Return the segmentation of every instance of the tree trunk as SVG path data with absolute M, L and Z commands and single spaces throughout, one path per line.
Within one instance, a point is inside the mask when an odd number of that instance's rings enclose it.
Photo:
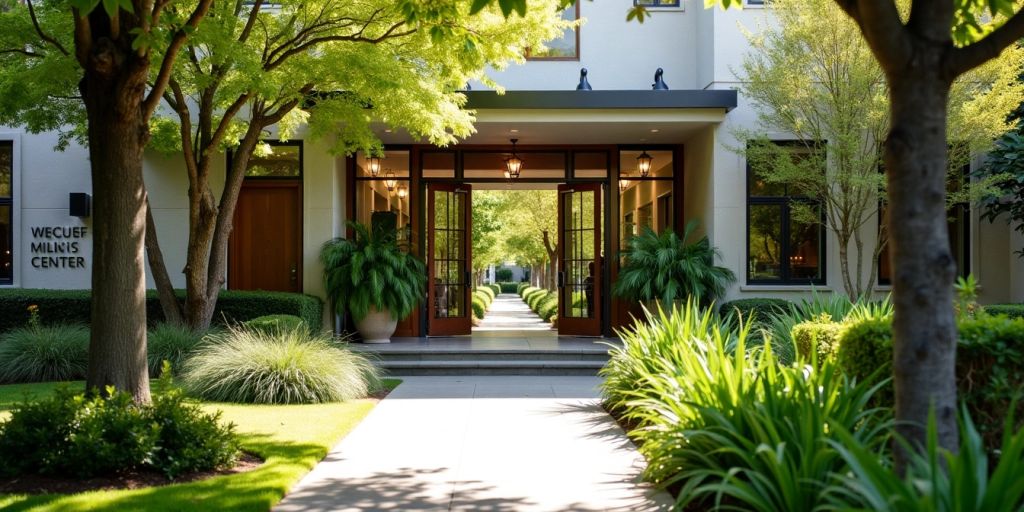
M 147 59 L 140 58 L 129 48 L 118 47 L 108 39 L 100 39 L 93 45 L 80 87 L 88 118 L 89 152 L 94 201 L 93 226 L 92 311 L 88 369 L 86 387 L 104 393 L 107 385 L 131 394 L 137 402 L 144 403 L 150 400 L 146 346 L 144 241 L 146 229 L 146 195 L 142 172 L 142 151 L 148 141 L 148 128 L 142 109 L 149 64 Z
M 152 209 L 147 200 L 146 205 L 146 233 L 144 242 L 152 276 L 154 280 L 165 322 L 177 325 L 186 325 L 182 308 L 174 292 L 173 286 L 163 258 L 156 230 L 155 221 L 152 214 Z
M 894 320 L 893 324 L 895 408 L 898 434 L 920 448 L 925 445 L 927 420 L 933 407 L 937 422 L 939 445 L 954 451 L 958 445 L 955 368 L 956 338 L 952 287 L 956 266 L 950 250 L 946 222 L 945 204 L 947 159 L 946 132 L 946 108 L 950 83 L 938 76 L 940 51 L 921 49 L 906 72 L 890 78 L 892 128 L 886 142 L 885 155 L 889 199 L 888 228 L 893 277 Z M 906 456 L 897 443 L 897 465 L 905 468 Z

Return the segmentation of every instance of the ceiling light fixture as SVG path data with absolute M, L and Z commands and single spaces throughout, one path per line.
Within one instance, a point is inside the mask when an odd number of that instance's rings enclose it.
M 512 143 L 512 155 L 508 158 L 505 159 L 506 168 L 505 175 L 506 179 L 513 180 L 519 178 L 524 161 L 517 156 L 515 146 L 518 140 L 519 139 L 514 138 L 510 139 Z
M 637 166 L 640 177 L 645 178 L 649 175 L 652 165 L 653 157 L 646 153 L 646 151 L 642 151 L 641 155 L 637 157 Z

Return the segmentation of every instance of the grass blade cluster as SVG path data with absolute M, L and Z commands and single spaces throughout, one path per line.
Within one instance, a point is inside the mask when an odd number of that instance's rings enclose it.
M 341 346 L 326 335 L 310 333 L 305 327 L 278 333 L 232 328 L 222 333 L 210 335 L 209 342 L 199 347 L 190 359 L 181 379 L 186 389 L 191 393 L 208 400 L 230 402 L 276 404 L 303 404 L 341 401 L 365 397 L 378 383 L 378 371 L 368 359 Z

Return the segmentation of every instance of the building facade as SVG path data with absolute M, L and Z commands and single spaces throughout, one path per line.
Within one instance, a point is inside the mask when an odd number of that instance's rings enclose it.
M 769 12 L 757 4 L 738 10 L 705 9 L 698 0 L 662 1 L 643 25 L 624 20 L 630 2 L 581 2 L 565 14 L 585 20 L 579 29 L 567 32 L 546 55 L 532 55 L 526 64 L 491 74 L 508 92 L 501 96 L 474 82 L 465 94 L 477 118 L 477 133 L 455 146 L 438 149 L 382 124 L 377 131 L 387 150 L 379 164 L 361 153 L 348 157 L 330 155 L 327 143 L 300 135 L 290 142 L 273 144 L 272 154 L 254 159 L 239 201 L 229 257 L 227 288 L 287 290 L 325 296 L 318 253 L 325 240 L 346 235 L 347 220 L 370 222 L 374 212 L 393 212 L 403 237 L 431 263 L 430 294 L 423 308 L 401 324 L 400 335 L 462 334 L 467 307 L 461 298 L 468 279 L 467 220 L 474 190 L 508 187 L 505 160 L 514 154 L 525 162 L 514 187 L 558 189 L 563 201 L 559 209 L 562 304 L 559 326 L 574 334 L 605 334 L 628 320 L 629 308 L 607 293 L 618 272 L 618 252 L 627 237 L 644 226 L 680 228 L 694 219 L 722 254 L 721 263 L 738 276 L 725 298 L 760 297 L 800 298 L 813 290 L 842 292 L 837 241 L 823 228 L 800 225 L 787 216 L 787 196 L 767 192 L 749 178 L 745 158 L 733 149 L 746 144 L 733 136 L 736 127 L 754 127 L 756 112 L 740 93 L 736 74 L 747 48 L 742 28 L 771 22 Z M 0 286 L 31 288 L 86 288 L 90 287 L 91 227 L 86 195 L 91 193 L 86 149 L 75 145 L 55 152 L 56 133 L 30 134 L 10 126 L 0 132 Z M 954 215 L 950 227 L 961 272 L 979 278 L 982 303 L 1024 301 L 1024 262 L 1012 253 L 1024 240 L 1004 223 L 980 222 L 978 212 L 965 208 Z M 144 172 L 164 256 L 176 286 L 182 286 L 188 223 L 187 180 L 181 160 L 148 153 Z M 584 67 L 591 90 L 577 90 Z M 225 170 L 228 157 L 223 154 L 213 168 Z M 770 133 L 772 139 L 786 140 L 785 133 Z M 660 67 L 665 91 L 654 75 Z

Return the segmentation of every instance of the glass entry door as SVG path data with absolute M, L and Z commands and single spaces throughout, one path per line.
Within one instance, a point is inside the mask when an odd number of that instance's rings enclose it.
M 601 260 L 600 256 L 601 238 L 601 184 L 559 185 L 558 220 L 559 229 L 558 266 L 558 283 L 559 303 L 558 328 L 559 334 L 595 336 L 601 335 Z
M 471 254 L 470 233 L 471 189 L 469 185 L 429 184 L 428 189 L 427 236 L 428 284 L 428 334 L 432 336 L 467 335 L 471 333 Z

